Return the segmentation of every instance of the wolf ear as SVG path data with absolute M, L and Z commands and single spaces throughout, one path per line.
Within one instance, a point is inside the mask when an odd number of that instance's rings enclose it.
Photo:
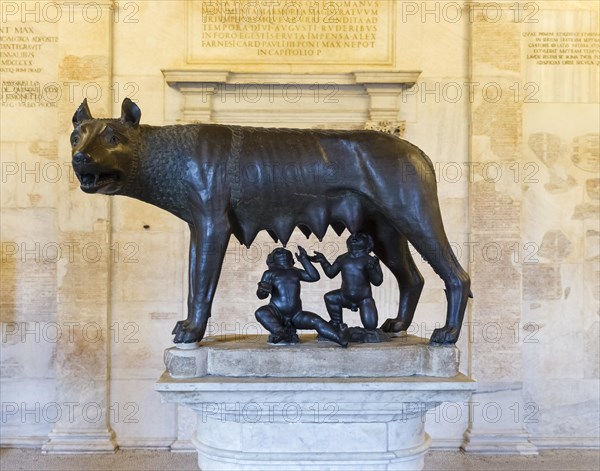
M 122 105 L 122 114 L 120 119 L 122 123 L 127 124 L 133 125 L 134 127 L 138 125 L 140 121 L 141 117 L 141 111 L 139 107 L 133 102 L 128 98 L 124 98 Z
M 92 115 L 87 104 L 87 98 L 85 98 L 74 114 L 72 120 L 74 128 L 75 128 L 84 121 L 88 120 L 93 119 Z

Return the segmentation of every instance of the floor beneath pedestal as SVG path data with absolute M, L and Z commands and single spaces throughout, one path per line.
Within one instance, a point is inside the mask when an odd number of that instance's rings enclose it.
M 172 453 L 168 451 L 122 450 L 112 455 L 43 455 L 40 450 L 26 449 L 0 449 L 0 470 L 5 471 L 25 470 L 30 471 L 79 471 L 83 469 L 98 471 L 130 471 L 134 470 L 155 471 L 169 470 L 186 471 L 198 471 L 196 453 Z M 600 452 L 584 450 L 553 450 L 551 451 L 542 451 L 539 456 L 513 456 L 495 455 L 491 456 L 469 455 L 458 452 L 429 452 L 426 457 L 424 471 L 598 471 L 600 467 Z

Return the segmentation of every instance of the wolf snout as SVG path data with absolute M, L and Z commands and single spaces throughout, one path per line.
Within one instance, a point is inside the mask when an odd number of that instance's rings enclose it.
M 72 160 L 73 164 L 79 165 L 88 164 L 92 162 L 92 161 L 91 157 L 87 154 L 82 152 L 77 152 L 73 155 Z

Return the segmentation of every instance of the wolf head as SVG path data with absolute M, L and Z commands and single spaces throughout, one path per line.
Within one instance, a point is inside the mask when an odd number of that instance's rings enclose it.
M 72 164 L 82 190 L 87 193 L 118 194 L 134 176 L 137 165 L 137 156 L 141 111 L 138 106 L 126 97 L 122 104 L 122 113 L 120 119 L 93 119 L 85 99 L 73 116 L 73 123 L 74 129 L 70 138 L 72 149 Z

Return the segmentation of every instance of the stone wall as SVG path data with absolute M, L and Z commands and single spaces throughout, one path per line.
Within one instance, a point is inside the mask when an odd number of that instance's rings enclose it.
M 394 128 L 432 157 L 438 176 L 439 195 L 448 236 L 460 261 L 472 275 L 474 294 L 459 343 L 462 371 L 476 377 L 480 387 L 471 404 L 445 404 L 429 415 L 427 428 L 437 447 L 534 453 L 539 446 L 598 446 L 598 306 L 599 300 L 598 7 L 595 2 L 410 2 L 385 0 L 346 2 L 281 2 L 281 10 L 269 10 L 268 2 L 103 1 L 99 2 L 2 2 L 1 218 L 2 445 L 44 446 L 47 451 L 109 451 L 116 446 L 188 448 L 192 421 L 188 411 L 160 403 L 153 384 L 163 371 L 162 352 L 170 345 L 172 325 L 186 315 L 187 226 L 167 213 L 135 200 L 84 195 L 70 169 L 69 137 L 72 113 L 86 96 L 94 116 L 118 116 L 122 99 L 129 95 L 142 109 L 142 123 L 159 125 L 197 120 L 236 124 L 356 128 L 379 126 Z M 230 242 L 209 332 L 222 338 L 262 331 L 252 315 L 261 302 L 253 296 L 273 241 L 261 234 L 249 250 Z M 418 262 L 427 282 L 410 333 L 427 337 L 445 318 L 443 283 L 423 261 Z M 332 256 L 344 250 L 344 239 L 330 231 L 323 242 L 295 233 L 291 242 Z M 390 277 L 374 293 L 382 319 L 395 314 L 399 294 Z M 322 294 L 337 286 L 337 281 L 324 280 L 303 290 L 308 309 L 323 313 Z

